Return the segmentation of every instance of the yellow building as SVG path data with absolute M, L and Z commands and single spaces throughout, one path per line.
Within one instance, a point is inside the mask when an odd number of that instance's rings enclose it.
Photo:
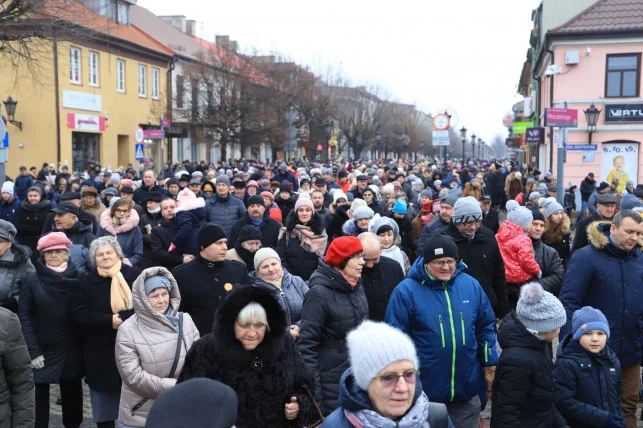
M 85 6 L 80 0 L 53 0 L 61 5 L 55 12 L 55 17 L 66 20 L 75 31 L 65 31 L 64 40 L 52 40 L 35 50 L 38 69 L 32 73 L 23 63 L 17 71 L 0 58 L 0 100 L 10 96 L 18 103 L 14 120 L 22 122 L 21 129 L 13 123 L 6 126 L 11 137 L 6 172 L 14 177 L 20 165 L 40 167 L 43 161 L 69 165 L 71 171 L 83 170 L 90 159 L 97 160 L 103 166 L 117 167 L 131 162 L 136 165 L 135 134 L 138 127 L 158 128 L 161 116 L 166 114 L 168 69 L 173 57 L 172 51 L 129 23 L 129 1 L 111 0 L 90 3 L 95 10 Z M 145 162 L 153 161 L 158 171 L 163 163 L 160 144 L 165 144 L 165 139 L 150 139 L 146 130 Z M 105 7 L 103 3 L 114 6 Z

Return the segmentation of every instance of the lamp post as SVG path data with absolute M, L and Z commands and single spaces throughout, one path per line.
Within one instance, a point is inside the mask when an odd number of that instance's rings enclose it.
M 587 125 L 587 131 L 589 135 L 589 144 L 592 145 L 592 135 L 596 130 L 596 125 L 601 112 L 601 110 L 597 109 L 593 103 L 589 108 L 584 111 L 586 117 Z
M 7 119 L 9 123 L 13 124 L 21 130 L 22 130 L 22 122 L 15 120 L 15 113 L 18 102 L 14 100 L 10 95 L 3 103 L 7 112 Z
M 465 147 L 467 130 L 464 126 L 460 129 L 460 135 L 462 139 L 463 148 L 462 149 L 462 162 L 464 162 L 465 156 Z
M 327 161 L 328 159 L 328 150 L 330 139 L 331 138 L 334 127 L 334 123 L 333 119 L 327 119 L 324 125 L 326 136 L 327 137 L 325 146 L 324 153 L 322 153 L 322 161 Z
M 475 151 L 476 135 L 474 134 L 473 133 L 471 137 L 472 147 L 472 159 L 475 158 Z
M 478 138 L 478 159 L 481 159 L 481 150 L 483 142 L 481 138 Z
M 381 133 L 380 125 L 377 125 L 376 132 L 376 158 L 379 162 L 380 153 Z

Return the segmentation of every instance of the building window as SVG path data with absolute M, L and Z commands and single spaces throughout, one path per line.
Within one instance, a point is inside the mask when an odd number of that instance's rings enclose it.
M 640 85 L 641 53 L 636 54 L 621 54 L 607 55 L 606 70 L 606 97 L 638 97 Z
M 99 54 L 91 50 L 88 55 L 89 59 L 89 86 L 99 87 Z
M 81 84 L 81 52 L 79 48 L 70 47 L 70 82 L 76 84 Z
M 179 108 L 184 108 L 184 79 L 182 75 L 177 75 L 176 78 L 176 107 Z
M 121 59 L 117 60 L 117 91 L 121 93 L 125 93 L 125 61 Z
M 118 1 L 117 6 L 117 23 L 125 25 L 129 25 L 129 4 L 123 1 Z
M 139 73 L 138 78 L 138 93 L 140 97 L 147 97 L 147 67 L 144 65 L 140 65 L 139 63 L 138 69 Z
M 152 88 L 152 98 L 155 99 L 159 99 L 160 79 L 160 73 L 158 68 L 152 68 L 151 70 Z

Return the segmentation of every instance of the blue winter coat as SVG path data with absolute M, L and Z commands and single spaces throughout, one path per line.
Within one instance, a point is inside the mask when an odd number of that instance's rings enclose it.
M 571 428 L 600 427 L 606 427 L 610 412 L 622 417 L 621 398 L 621 366 L 615 353 L 607 346 L 598 354 L 591 354 L 583 349 L 579 342 L 573 339 L 570 333 L 561 343 L 558 348 L 556 361 L 553 368 L 554 392 L 554 403 Z
M 465 273 L 466 265 L 460 261 L 457 265 L 454 276 L 445 282 L 431 278 L 426 271 L 423 257 L 419 257 L 412 266 L 406 279 L 394 289 L 386 312 L 385 321 L 407 333 L 414 341 L 420 361 L 421 378 L 425 392 L 431 401 L 444 402 L 460 402 L 465 401 L 478 394 L 480 367 L 495 366 L 498 359 L 495 329 L 495 315 L 487 297 L 477 280 Z
M 21 204 L 20 200 L 14 198 L 9 201 L 4 201 L 0 202 L 0 218 L 9 222 L 15 225 L 15 220 L 20 208 L 20 204 Z
M 22 176 L 20 175 L 15 178 L 15 185 L 14 192 L 18 199 L 23 200 L 27 200 L 27 193 L 29 188 L 33 186 L 34 182 L 32 177 L 29 175 Z
M 236 197 L 230 195 L 225 198 L 224 199 L 217 195 L 206 201 L 206 221 L 217 224 L 225 230 L 227 236 L 230 236 L 233 224 L 245 214 L 246 210 L 242 200 Z M 230 247 L 234 245 L 234 243 L 229 243 Z
M 643 343 L 643 335 L 641 331 L 643 327 L 643 258 L 639 246 L 628 252 L 616 247 L 610 240 L 609 235 L 610 223 L 597 223 L 590 224 L 587 230 L 589 245 L 574 252 L 568 266 L 560 295 L 560 300 L 567 311 L 567 323 L 561 330 L 559 338 L 562 339 L 571 332 L 572 313 L 584 306 L 591 306 L 602 311 L 609 323 L 611 333 L 607 344 L 617 355 L 622 365 L 638 364 L 642 361 Z

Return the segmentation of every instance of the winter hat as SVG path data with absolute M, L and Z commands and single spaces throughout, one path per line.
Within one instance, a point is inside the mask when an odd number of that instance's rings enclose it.
M 104 195 L 105 193 L 105 196 L 109 195 L 116 196 L 118 195 L 118 191 L 117 189 L 112 187 L 105 190 Z
M 285 163 L 283 162 L 278 166 L 278 170 L 285 171 L 287 171 L 287 167 Z
M 145 199 L 145 202 L 149 202 L 149 201 L 158 203 L 162 203 L 163 197 L 162 193 L 156 191 L 152 191 L 147 194 L 147 195 Z M 121 189 L 121 193 L 123 193 L 122 191 Z
M 547 197 L 549 198 L 546 198 L 542 205 L 545 210 L 545 214 L 546 218 L 548 218 L 556 212 L 560 210 L 561 211 L 565 211 L 560 203 L 558 203 L 556 199 L 552 197 Z
M 536 282 L 531 282 L 521 287 L 520 296 L 516 308 L 516 313 L 524 326 L 529 330 L 541 333 L 551 332 L 565 325 L 567 321 L 566 312 L 561 302 L 552 294 L 544 290 L 541 284 Z
M 447 195 L 441 199 L 440 204 L 445 204 L 454 207 L 459 197 L 456 193 L 449 193 L 447 189 Z
M 608 183 L 603 181 L 599 184 L 598 189 L 599 192 L 608 188 L 609 188 L 609 184 Z
M 327 264 L 331 266 L 338 266 L 345 260 L 354 254 L 364 251 L 361 242 L 357 237 L 351 236 L 343 236 L 333 240 L 328 248 L 324 261 Z
M 67 250 L 68 251 L 72 244 L 72 243 L 63 232 L 52 232 L 48 234 L 43 236 L 38 240 L 37 249 L 41 253 L 52 250 L 59 249 Z
M 225 184 L 229 186 L 230 186 L 230 182 L 229 178 L 225 175 L 219 175 L 217 178 L 216 176 L 215 185 L 221 184 Z
M 110 200 L 108 208 L 111 208 L 117 201 L 121 199 L 120 197 L 116 196 L 115 196 Z
M 130 186 L 122 186 L 121 189 L 121 194 L 134 194 L 134 189 Z
M 227 237 L 225 230 L 220 226 L 216 224 L 212 223 L 204 223 L 198 231 L 197 236 L 197 245 L 201 251 L 219 240 Z
M 168 189 L 170 185 L 175 185 L 180 186 L 179 180 L 175 178 L 169 178 L 165 183 L 165 185 Z
M 263 238 L 261 231 L 257 227 L 253 225 L 246 225 L 241 228 L 237 240 L 237 242 L 241 243 L 247 241 L 253 240 L 257 240 L 261 241 Z
M 348 199 L 346 195 L 346 194 L 341 191 L 337 190 L 338 191 L 333 192 L 333 204 L 335 204 L 336 205 L 338 200 L 341 198 L 345 199 L 347 201 Z
M 82 195 L 78 192 L 72 191 L 63 192 L 60 198 L 61 201 L 80 200 Z
M 192 191 L 187 188 L 185 188 L 179 192 L 177 196 L 177 200 L 182 203 L 185 202 L 196 199 L 196 195 Z
M 425 244 L 423 254 L 425 264 L 435 259 L 446 257 L 452 257 L 457 260 L 458 258 L 458 249 L 453 238 L 447 235 L 433 234 Z
M 282 182 L 279 187 L 279 192 L 287 192 L 291 194 L 292 194 L 292 186 L 288 183 L 284 183 Z
M 250 197 L 249 197 L 246 202 L 246 206 L 249 207 L 255 204 L 259 205 L 264 206 L 264 201 L 262 196 L 258 195 L 254 195 Z M 264 193 L 268 193 L 270 192 L 266 192 Z
M 98 197 L 98 193 L 96 189 L 93 187 L 85 187 L 81 192 L 81 194 L 83 197 L 87 195 Z
M 151 428 L 184 428 L 188 419 L 190 428 L 230 428 L 234 426 L 237 420 L 238 404 L 236 394 L 233 389 L 217 381 L 205 378 L 194 378 L 181 383 L 165 391 L 155 400 L 147 418 L 146 427 Z
M 533 201 L 542 196 L 540 192 L 534 191 L 529 194 L 528 199 L 529 201 Z
M 375 322 L 366 320 L 347 335 L 347 344 L 351 366 L 356 383 L 362 390 L 367 391 L 370 384 L 377 374 L 389 365 L 397 361 L 406 360 L 412 362 L 415 368 L 419 369 L 417 353 L 413 342 L 410 337 L 398 329 L 383 322 Z
M 262 262 L 268 259 L 273 258 L 281 262 L 279 255 L 274 249 L 267 247 L 259 249 L 255 254 L 254 259 L 254 266 L 256 271 L 257 271 Z
M 110 183 L 116 184 L 120 183 L 121 179 L 120 173 L 116 172 L 113 172 L 110 179 Z
M 279 222 L 282 222 L 283 220 L 283 216 L 280 208 L 270 208 L 269 213 L 270 218 Z
M 393 206 L 392 212 L 394 213 L 407 215 L 408 209 L 406 202 L 400 199 L 396 200 Z
M 436 186 L 441 186 L 442 184 L 442 180 L 441 180 L 437 179 L 439 180 L 434 180 L 433 185 Z
M 507 220 L 521 227 L 522 229 L 527 230 L 530 224 L 533 220 L 533 216 L 531 212 L 528 208 L 521 206 L 515 200 L 511 200 L 506 203 L 507 215 Z
M 9 181 L 5 181 L 2 186 L 1 194 L 2 193 L 8 193 L 12 196 L 14 196 L 14 183 L 13 183 Z
M 344 170 L 340 170 L 337 175 L 339 179 L 344 178 L 346 178 L 348 176 L 348 172 Z
M 273 203 L 274 201 L 274 196 L 271 192 L 265 191 L 264 191 L 260 193 L 261 198 L 262 197 L 266 197 L 269 198 Z
M 392 230 L 394 235 L 394 239 L 399 236 L 399 227 L 395 221 L 388 217 L 381 217 L 375 221 L 370 227 L 370 231 L 378 235 L 387 231 L 388 230 Z
M 540 221 L 545 222 L 545 217 L 540 209 L 536 207 L 530 207 L 532 213 L 533 219 L 532 221 Z
M 253 180 L 252 180 L 248 181 L 246 188 L 247 187 L 255 186 L 253 187 L 257 188 L 259 187 L 257 181 Z
M 425 196 L 423 197 L 427 197 L 430 199 L 434 198 L 433 197 L 433 192 L 429 189 L 425 189 L 420 193 L 420 197 Z
M 377 186 L 379 186 L 383 185 L 383 183 L 380 179 L 376 177 L 376 178 L 373 179 L 373 184 Z
M 294 207 L 295 213 L 302 207 L 306 207 L 310 208 L 313 212 L 315 211 L 313 203 L 308 194 L 301 194 L 296 202 Z
M 357 208 L 352 212 L 354 220 L 367 219 L 372 219 L 374 215 L 374 211 L 370 208 L 366 206 L 361 206 Z
M 633 209 L 637 207 L 641 207 L 642 205 L 640 201 L 638 199 L 634 194 L 630 194 L 628 193 L 622 197 L 620 205 L 620 209 L 621 211 L 629 209 Z
M 349 210 L 351 214 L 352 216 L 356 209 L 362 206 L 366 208 L 367 204 L 363 199 L 356 198 L 358 199 L 353 200 L 351 204 L 351 208 Z
M 162 275 L 155 275 L 145 279 L 144 283 L 145 293 L 146 296 L 150 294 L 153 291 L 158 288 L 166 288 L 170 293 L 172 289 L 172 285 L 169 279 Z
M 12 242 L 14 242 L 15 237 L 17 233 L 17 231 L 14 225 L 6 220 L 0 219 L 0 238 L 3 238 Z
M 468 196 L 466 197 L 460 198 L 455 202 L 452 218 L 453 224 L 457 225 L 473 221 L 482 221 L 482 211 L 479 202 L 474 197 Z
M 573 340 L 579 340 L 582 335 L 592 330 L 600 330 L 604 331 L 609 339 L 610 333 L 609 324 L 605 316 L 601 311 L 590 306 L 586 306 L 574 311 L 572 319 L 572 324 Z

